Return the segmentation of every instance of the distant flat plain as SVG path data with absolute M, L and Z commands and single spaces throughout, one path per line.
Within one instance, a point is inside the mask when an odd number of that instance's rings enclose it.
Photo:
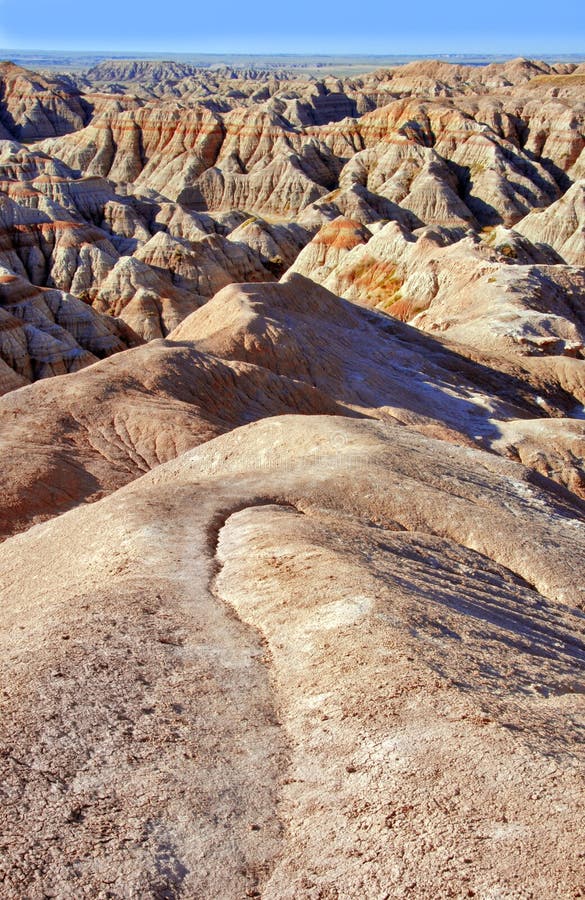
M 514 57 L 510 55 L 488 55 L 457 53 L 428 53 L 417 55 L 350 55 L 252 54 L 166 53 L 94 51 L 75 52 L 71 51 L 19 50 L 0 48 L 0 60 L 9 60 L 26 68 L 37 70 L 78 71 L 88 69 L 105 60 L 171 60 L 204 68 L 228 66 L 234 68 L 270 68 L 295 70 L 299 75 L 338 76 L 358 75 L 386 67 L 404 64 L 423 58 L 431 58 L 464 65 L 483 65 L 493 62 L 503 62 Z M 546 62 L 585 62 L 585 54 L 530 55 Z

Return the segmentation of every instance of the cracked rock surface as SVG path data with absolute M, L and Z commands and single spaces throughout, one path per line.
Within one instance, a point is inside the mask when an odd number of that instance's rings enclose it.
M 585 596 L 573 576 L 585 542 L 581 507 L 531 484 L 528 469 L 482 451 L 453 446 L 439 453 L 438 442 L 401 426 L 333 417 L 284 416 L 237 429 L 179 457 L 93 505 L 79 508 L 5 541 L 0 550 L 3 578 L 3 831 L 7 835 L 2 890 L 7 897 L 111 893 L 113 897 L 221 895 L 278 897 L 443 895 L 576 896 L 582 882 L 582 753 Z

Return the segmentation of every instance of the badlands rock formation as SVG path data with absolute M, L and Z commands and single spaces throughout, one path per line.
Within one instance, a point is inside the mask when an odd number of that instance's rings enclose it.
M 107 316 L 101 316 L 78 298 L 54 289 L 37 287 L 0 266 L 0 358 L 6 375 L 18 379 L 15 383 L 0 384 L 0 393 L 41 378 L 76 371 L 102 358 L 141 343 L 140 339 L 123 321 Z
M 518 231 L 533 241 L 546 244 L 556 249 L 567 263 L 578 266 L 585 266 L 585 180 L 576 181 L 563 197 L 544 210 L 535 211 L 526 216 L 518 226 Z
M 339 259 L 324 268 L 319 259 L 332 233 L 315 238 L 321 249 L 311 264 L 305 257 L 297 269 L 348 298 L 386 309 L 397 299 L 396 311 L 401 317 L 415 315 L 427 300 L 400 293 L 400 282 L 409 278 L 410 245 L 426 225 L 439 230 L 441 244 L 456 247 L 471 232 L 487 241 L 492 230 L 517 228 L 537 249 L 522 252 L 524 262 L 561 263 L 579 267 L 583 260 L 579 179 L 584 178 L 585 141 L 581 67 L 518 60 L 484 67 L 451 66 L 430 61 L 347 79 L 302 80 L 285 71 L 202 70 L 176 63 L 107 62 L 77 77 L 46 79 L 4 63 L 0 96 L 0 119 L 6 132 L 0 149 L 1 263 L 38 286 L 57 287 L 124 319 L 145 339 L 163 336 L 195 306 L 229 283 L 280 278 L 319 229 L 344 216 L 376 233 L 390 220 L 403 228 L 407 244 L 390 259 L 386 240 L 353 254 L 357 272 Z M 165 278 L 165 288 L 146 269 L 117 263 L 133 256 Z M 195 296 L 192 305 L 172 289 L 187 288 Z M 508 259 L 519 264 L 515 231 Z M 153 295 L 164 296 L 168 314 Z
M 0 62 L 0 139 L 12 138 L 26 142 L 65 134 L 83 127 L 89 117 L 91 106 L 76 89 L 70 87 L 61 79 L 49 79 L 27 71 L 9 62 Z
M 585 590 L 580 575 L 585 548 L 585 272 L 584 241 L 585 115 L 582 66 L 519 60 L 477 68 L 424 61 L 356 78 L 301 79 L 285 70 L 199 69 L 177 63 L 107 62 L 77 76 L 41 76 L 5 62 L 0 67 L 0 566 L 2 669 L 0 732 L 0 894 L 10 900 L 74 897 L 297 900 L 468 897 L 548 900 L 582 896 L 583 884 Z

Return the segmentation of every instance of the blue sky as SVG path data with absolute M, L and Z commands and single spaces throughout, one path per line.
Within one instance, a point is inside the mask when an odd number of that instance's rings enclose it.
M 425 54 L 454 51 L 521 54 L 556 53 L 585 53 L 585 3 L 580 0 L 435 0 L 301 0 L 238 0 L 208 0 L 204 3 L 175 0 L 31 0 L 0 0 L 0 46 L 21 49 L 142 51 L 157 52 L 334 53 Z

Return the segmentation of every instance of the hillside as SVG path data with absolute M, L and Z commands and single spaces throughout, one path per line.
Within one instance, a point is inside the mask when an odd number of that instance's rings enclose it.
M 580 574 L 585 548 L 585 117 L 582 65 L 519 59 L 480 67 L 423 61 L 348 77 L 306 77 L 288 68 L 195 65 L 163 60 L 111 60 L 74 74 L 39 75 L 10 63 L 0 64 L 0 578 L 2 663 L 0 893 L 9 900 L 74 897 L 305 900 L 469 897 L 549 900 L 580 897 L 584 886 L 585 591 Z

